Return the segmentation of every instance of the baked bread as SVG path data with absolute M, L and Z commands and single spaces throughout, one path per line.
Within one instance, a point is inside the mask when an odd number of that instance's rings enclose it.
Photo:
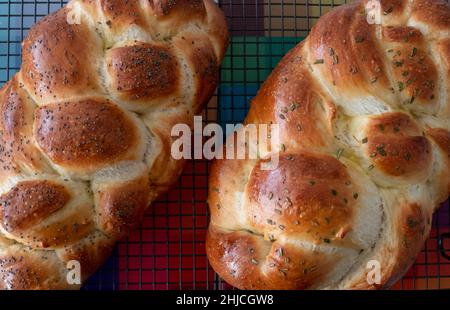
M 109 255 L 116 241 L 124 236 L 138 223 L 149 204 L 175 181 L 182 170 L 183 162 L 171 158 L 171 128 L 178 123 L 193 124 L 193 114 L 200 112 L 217 87 L 218 69 L 228 42 L 228 33 L 224 16 L 212 0 L 73 0 L 67 6 L 44 18 L 32 28 L 23 43 L 23 61 L 21 70 L 0 90 L 0 289 L 62 289 L 79 288 L 66 282 L 70 260 L 80 261 L 82 281 L 95 271 Z
M 226 282 L 240 289 L 368 289 L 389 287 L 403 275 L 414 261 L 429 234 L 433 213 L 450 193 L 450 5 L 442 0 L 381 0 L 381 24 L 368 24 L 365 0 L 335 8 L 319 20 L 306 40 L 289 52 L 266 81 L 253 101 L 245 124 L 280 124 L 280 145 L 266 153 L 262 152 L 259 160 L 220 160 L 214 163 L 210 178 L 209 202 L 211 218 L 207 242 L 207 252 L 211 265 Z M 260 164 L 277 153 L 280 160 L 277 170 L 261 170 Z M 377 266 L 382 278 L 377 281 Z

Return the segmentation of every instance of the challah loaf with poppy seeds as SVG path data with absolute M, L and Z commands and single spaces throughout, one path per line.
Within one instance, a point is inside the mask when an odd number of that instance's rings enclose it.
M 108 256 L 117 240 L 127 234 L 141 219 L 145 210 L 157 196 L 167 190 L 181 172 L 184 163 L 171 158 L 171 128 L 178 123 L 193 124 L 193 116 L 200 111 L 211 97 L 217 85 L 218 69 L 229 40 L 224 15 L 212 0 L 72 0 L 69 4 L 38 22 L 30 31 L 23 43 L 23 60 L 21 70 L 0 90 L 0 289 L 64 289 L 79 288 L 66 282 L 68 261 L 79 261 L 83 281 L 97 269 Z
M 219 160 L 214 163 L 210 178 L 209 202 L 211 217 L 206 247 L 209 260 L 216 272 L 233 286 L 243 289 L 359 289 L 385 288 L 392 285 L 406 272 L 417 256 L 429 234 L 433 211 L 449 197 L 450 185 L 450 5 L 442 0 L 389 0 L 373 1 L 361 0 L 334 9 L 319 19 L 307 39 L 288 53 L 264 84 L 253 101 L 245 124 L 280 124 L 280 146 L 262 155 L 260 160 Z M 260 164 L 276 153 L 280 156 L 278 168 L 266 171 L 260 168 Z M 381 24 L 369 23 L 367 12 L 381 18 Z M 375 267 L 379 267 L 381 280 L 371 277 Z

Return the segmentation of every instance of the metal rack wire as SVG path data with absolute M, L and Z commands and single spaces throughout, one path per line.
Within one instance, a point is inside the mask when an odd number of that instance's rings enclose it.
M 204 245 L 208 221 L 207 196 L 207 178 L 210 165 L 205 159 L 188 162 L 184 173 L 174 188 L 150 207 L 140 228 L 132 233 L 127 239 L 120 242 L 110 260 L 89 280 L 83 289 L 96 290 L 139 289 L 224 289 L 229 287 L 218 278 L 207 262 Z M 237 123 L 243 120 L 248 109 L 248 103 L 273 68 L 287 51 L 306 36 L 319 17 L 337 5 L 344 4 L 345 0 L 223 0 L 219 2 L 227 17 L 232 36 L 232 42 L 222 67 L 221 82 L 216 95 L 203 113 L 204 122 Z M 21 43 L 28 30 L 38 19 L 59 8 L 68 1 L 50 0 L 0 0 L 0 86 L 9 80 L 20 67 Z M 440 236 L 450 231 L 450 214 L 448 203 L 433 217 L 433 229 L 428 241 L 413 267 L 394 288 L 401 289 L 425 289 L 450 288 L 450 262 L 440 254 L 450 248 L 448 241 L 439 244 Z

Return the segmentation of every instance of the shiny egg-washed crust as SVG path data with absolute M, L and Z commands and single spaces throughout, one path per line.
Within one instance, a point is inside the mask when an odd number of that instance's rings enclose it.
M 23 62 L 21 70 L 0 91 L 0 289 L 78 289 L 79 285 L 70 285 L 66 279 L 72 259 L 80 262 L 82 282 L 86 280 L 108 257 L 115 243 L 140 222 L 147 207 L 177 179 L 183 168 L 183 162 L 171 158 L 172 127 L 179 123 L 193 125 L 193 116 L 201 110 L 211 97 L 217 85 L 218 69 L 228 43 L 228 35 L 225 17 L 212 0 L 72 0 L 69 4 L 38 22 L 30 31 L 23 43 Z
M 210 264 L 225 281 L 240 289 L 372 289 L 390 287 L 406 272 L 417 256 L 429 234 L 433 212 L 449 197 L 450 185 L 450 5 L 442 0 L 381 0 L 381 9 L 375 11 L 381 18 L 381 24 L 368 23 L 366 11 L 367 0 L 361 0 L 334 9 L 319 19 L 307 39 L 289 52 L 266 81 L 253 101 L 243 130 L 253 124 L 279 124 L 280 144 L 268 151 L 261 150 L 259 160 L 218 160 L 213 164 L 210 180 L 209 203 L 211 218 L 206 247 Z M 273 170 L 263 170 L 259 164 L 279 155 L 279 165 Z M 367 280 L 367 275 L 372 280 L 373 261 L 379 261 L 381 279 L 379 283 Z

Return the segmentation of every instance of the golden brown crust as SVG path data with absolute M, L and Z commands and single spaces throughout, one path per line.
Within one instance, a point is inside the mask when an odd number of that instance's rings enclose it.
M 449 100 L 447 88 L 450 51 L 447 47 L 450 7 L 441 0 L 381 0 L 381 24 L 368 23 L 366 11 L 367 0 L 360 0 L 334 9 L 319 19 L 308 38 L 290 51 L 269 76 L 253 101 L 245 125 L 278 124 L 280 128 L 280 144 L 263 156 L 279 157 L 278 167 L 270 171 L 261 170 L 261 160 L 218 160 L 212 166 L 208 201 L 211 215 L 207 244 L 207 254 L 213 268 L 231 285 L 246 289 L 377 289 L 390 287 L 406 272 L 417 256 L 430 230 L 432 213 L 449 195 L 450 135 L 448 130 Z M 379 261 L 381 269 L 381 282 L 369 284 L 367 262 Z M 318 265 L 319 273 L 312 278 L 299 267 L 302 260 L 311 261 Z M 279 245 L 289 253 L 288 265 L 274 254 Z
M 384 39 L 388 42 L 397 42 L 423 43 L 423 36 L 421 32 L 417 29 L 413 27 L 399 27 L 390 26 L 382 28 L 382 34 Z
M 448 161 L 447 168 L 448 166 L 448 173 L 447 171 L 448 181 L 448 190 L 450 195 L 450 131 L 447 130 L 442 128 L 430 128 L 427 132 L 427 133 L 434 141 L 440 148 L 444 154 L 444 158 L 446 157 Z
M 161 18 L 170 18 L 174 17 L 179 18 L 188 17 L 190 18 L 200 16 L 205 16 L 205 6 L 204 1 L 200 0 L 151 0 L 150 4 L 154 11 L 155 15 Z
M 6 180 L 12 177 L 16 176 L 20 173 L 20 169 L 17 164 L 13 160 L 13 154 L 12 149 L 7 145 L 9 145 L 1 135 L 0 136 L 0 184 L 5 184 Z
M 77 241 L 84 238 L 95 229 L 95 224 L 92 219 L 93 214 L 91 205 L 85 204 L 79 206 L 80 210 L 77 212 L 74 210 L 67 216 L 62 215 L 60 219 L 53 217 L 49 224 L 38 225 L 29 229 L 26 233 L 22 232 L 13 236 L 17 241 L 37 249 L 59 248 Z
M 82 281 L 86 281 L 90 275 L 94 273 L 104 262 L 110 255 L 114 247 L 114 239 L 109 238 L 98 231 L 96 231 L 89 235 L 85 238 L 76 243 L 71 244 L 57 251 L 58 257 L 66 264 L 72 261 L 76 261 L 80 263 L 81 269 L 81 275 Z M 72 286 L 72 289 L 77 287 Z
M 253 258 L 257 263 L 256 258 L 262 255 L 254 252 L 261 249 L 261 246 L 256 243 L 256 238 L 245 232 L 239 233 L 238 232 L 225 234 L 218 233 L 212 227 L 208 233 L 206 244 L 206 249 L 208 254 L 209 262 L 216 272 L 220 274 L 223 279 L 229 283 L 235 284 L 239 289 L 250 289 L 254 287 L 259 287 L 264 290 L 267 286 L 267 282 L 262 279 L 257 266 L 251 262 Z
M 208 33 L 210 35 L 210 39 L 213 43 L 216 54 L 218 59 L 222 59 L 225 55 L 225 54 L 229 41 L 230 34 L 229 33 L 227 23 L 224 15 L 220 8 L 216 4 L 213 0 L 205 0 L 204 2 L 207 13 L 208 23 L 209 26 Z
M 416 0 L 412 2 L 412 13 L 413 17 L 419 21 L 428 25 L 431 31 L 435 30 L 442 31 L 448 31 L 450 24 L 450 6 L 447 2 L 443 1 L 423 0 Z
M 432 128 L 427 131 L 427 134 L 431 136 L 433 139 L 447 155 L 450 159 L 450 133 L 448 130 L 440 128 Z
M 403 0 L 382 0 L 380 1 L 381 5 L 381 10 L 383 14 L 384 15 L 390 18 L 395 18 L 403 15 L 404 12 L 407 7 L 407 1 Z
M 206 104 L 213 94 L 215 90 L 214 85 L 217 85 L 219 69 L 217 58 L 212 45 L 209 41 L 204 39 L 204 35 L 198 35 L 187 32 L 183 32 L 175 39 L 174 44 L 180 53 L 183 53 L 187 63 L 188 63 L 191 68 L 192 75 L 195 85 L 194 106 L 193 104 L 194 113 L 198 113 L 203 105 Z
M 71 0 L 67 6 L 44 18 L 31 29 L 23 44 L 23 59 L 21 71 L 0 89 L 0 289 L 78 289 L 81 285 L 71 285 L 66 278 L 72 262 L 80 263 L 83 282 L 106 260 L 117 240 L 127 235 L 143 217 L 145 209 L 174 182 L 183 169 L 183 160 L 178 161 L 171 157 L 172 127 L 180 122 L 192 126 L 194 112 L 199 112 L 212 95 L 217 85 L 218 69 L 229 41 L 224 15 L 214 3 L 197 0 L 158 0 L 152 1 L 130 0 Z M 183 34 L 196 44 L 185 44 L 180 51 L 174 43 Z
M 177 139 L 171 135 L 172 129 L 176 124 L 183 124 L 184 118 L 187 115 L 191 115 L 189 111 L 182 111 L 179 113 L 168 113 L 168 111 L 162 111 L 159 113 L 149 113 L 144 121 L 151 132 L 155 137 L 161 148 L 161 155 L 156 158 L 154 163 L 154 167 L 150 173 L 150 184 L 155 187 L 158 192 L 162 192 L 174 184 L 182 172 L 185 163 L 185 159 L 176 159 L 171 155 L 173 142 Z M 157 121 L 163 117 L 167 118 L 165 123 Z M 170 139 L 166 139 L 167 135 L 172 137 Z
M 83 194 L 71 187 L 72 183 L 49 180 L 29 180 L 18 183 L 1 196 L 1 200 L 3 208 L 0 213 L 1 223 L 1 229 L 7 234 L 8 238 L 15 240 L 21 244 L 29 246 L 35 249 L 52 248 L 72 243 L 89 234 L 94 228 L 92 207 Z
M 272 245 L 266 241 L 261 241 L 262 237 L 245 232 L 231 232 L 223 233 L 210 227 L 207 238 L 206 247 L 210 264 L 228 283 L 233 283 L 238 289 L 251 290 L 257 289 L 270 290 L 307 289 L 315 282 L 320 281 L 335 264 L 320 252 L 313 253 L 303 250 L 291 245 Z
M 47 102 L 53 100 L 58 100 L 82 93 L 97 92 L 101 91 L 99 80 L 95 65 L 102 50 L 101 42 L 97 34 L 89 29 L 85 23 L 78 25 L 70 25 L 67 21 L 68 8 L 64 8 L 42 19 L 30 31 L 23 44 L 23 68 L 21 76 L 26 88 L 33 96 L 35 100 Z
M 420 250 L 423 245 L 423 240 L 425 235 L 427 223 L 427 219 L 424 214 L 423 207 L 416 203 L 406 205 L 404 216 L 402 223 L 398 227 L 399 231 L 399 235 L 403 237 L 402 248 L 400 255 L 407 257 L 411 257 L 411 260 L 414 260 L 416 253 Z
M 106 234 L 117 239 L 128 234 L 139 222 L 143 215 L 149 200 L 149 192 L 150 186 L 148 176 L 145 175 L 137 179 L 126 182 L 117 186 L 113 186 L 98 193 L 97 204 L 97 210 L 99 217 L 99 228 Z
M 146 26 L 145 19 L 142 13 L 140 8 L 139 1 L 133 1 L 111 0 L 100 0 L 100 6 L 104 14 L 106 21 L 107 26 L 113 30 L 123 28 L 134 24 L 145 28 Z
M 391 176 L 411 178 L 418 175 L 422 175 L 430 169 L 432 160 L 431 144 L 429 143 L 428 139 L 422 136 L 418 127 L 408 115 L 401 113 L 388 113 L 380 116 L 371 118 L 366 128 L 367 137 L 367 141 L 365 149 L 366 156 L 370 159 L 374 166 L 379 169 L 384 173 Z
M 314 148 L 327 148 L 330 142 L 328 135 L 334 117 L 335 107 L 323 93 L 317 91 L 317 83 L 311 78 L 304 59 L 298 55 L 302 48 L 301 44 L 286 56 L 264 84 L 251 104 L 252 108 L 246 122 L 266 124 L 274 121 L 280 125 L 280 144 L 284 144 L 288 151 L 299 148 L 309 149 Z M 300 139 L 290 139 L 291 136 L 298 136 Z
M 310 54 L 308 58 L 313 70 L 319 70 L 327 80 L 331 82 L 333 89 L 341 89 L 350 95 L 365 92 L 372 94 L 380 93 L 383 97 L 381 89 L 385 92 L 389 89 L 390 84 L 386 75 L 385 65 L 380 54 L 380 48 L 376 36 L 375 29 L 367 23 L 366 15 L 360 13 L 364 8 L 359 1 L 349 6 L 342 6 L 328 13 L 325 18 L 320 19 L 312 31 L 309 42 L 309 50 Z M 383 98 L 389 101 L 389 95 Z
M 64 267 L 53 252 L 43 251 L 38 251 L 34 252 L 24 248 L 18 248 L 14 246 L 9 249 L 9 254 L 0 253 L 0 289 L 17 290 L 43 290 L 68 288 L 65 278 L 60 275 Z
M 252 208 L 248 213 L 249 221 L 253 227 L 258 227 L 270 239 L 277 239 L 280 234 L 308 234 L 316 242 L 332 241 L 336 235 L 335 227 L 349 227 L 352 220 L 352 208 L 355 200 L 353 196 L 356 191 L 351 187 L 351 180 L 343 164 L 333 157 L 315 154 L 288 154 L 281 155 L 278 168 L 272 171 L 263 171 L 259 169 L 254 169 L 248 180 L 247 187 L 248 195 Z
M 0 107 L 2 131 L 2 133 L 5 137 L 7 135 L 12 137 L 12 141 L 20 131 L 20 129 L 27 125 L 28 116 L 25 110 L 26 108 L 25 104 L 22 98 L 19 94 L 14 82 L 5 85 L 5 92 L 2 96 L 2 101 Z
M 64 166 L 88 167 L 94 165 L 109 163 L 122 159 L 129 149 L 136 145 L 138 138 L 137 130 L 132 122 L 120 108 L 105 100 L 90 99 L 89 100 L 51 104 L 38 108 L 35 113 L 35 138 L 41 148 L 54 163 Z
M 447 90 L 450 89 L 450 38 L 443 39 L 439 41 L 437 48 L 438 53 L 441 55 L 441 69 L 444 76 L 443 83 L 442 87 L 446 90 L 446 95 L 448 99 L 450 92 Z M 450 115 L 450 102 L 445 100 L 441 100 L 441 104 L 442 106 L 440 111 L 440 115 L 446 116 Z
M 178 63 L 168 48 L 142 43 L 136 43 L 135 45 L 116 48 L 110 50 L 107 54 L 108 70 L 112 80 L 111 85 L 112 90 L 117 93 L 120 99 L 125 100 L 144 102 L 161 98 L 177 92 L 179 88 L 179 73 Z
M 98 232 L 94 232 L 80 242 L 69 245 L 56 252 L 34 250 L 20 246 L 16 244 L 1 244 L 7 249 L 9 254 L 0 251 L 0 289 L 17 290 L 44 290 L 67 289 L 78 289 L 80 285 L 67 283 L 67 276 L 68 272 L 72 266 L 72 262 L 76 261 L 80 263 L 82 281 L 85 281 L 104 261 L 110 254 L 114 245 L 113 241 Z
M 71 197 L 67 190 L 61 185 L 45 181 L 28 181 L 20 182 L 6 193 L 0 196 L 0 218 L 4 229 L 9 232 L 23 231 L 32 226 L 41 220 L 64 207 Z
M 388 52 L 388 57 L 392 62 L 393 77 L 396 82 L 394 89 L 402 94 L 405 99 L 402 103 L 407 106 L 419 104 L 426 105 L 436 104 L 439 96 L 436 86 L 439 80 L 436 66 L 428 54 L 427 47 L 419 30 L 407 27 L 388 28 L 383 29 L 383 36 L 386 37 L 387 42 L 396 42 Z
M 3 161 L 4 168 L 11 167 L 21 167 L 25 169 L 29 168 L 33 170 L 44 171 L 48 170 L 48 166 L 37 148 L 33 142 L 32 136 L 34 111 L 35 108 L 31 100 L 19 84 L 17 74 L 11 82 L 4 86 L 4 93 L 0 95 L 0 125 L 1 139 L 5 142 L 1 144 L 4 145 L 3 155 L 10 158 Z
M 375 166 L 388 175 L 409 177 L 418 173 L 422 174 L 421 171 L 426 170 L 430 167 L 431 159 L 431 145 L 425 137 L 406 137 L 408 138 L 374 136 L 370 138 L 366 152 L 367 156 L 371 157 Z
M 368 125 L 366 131 L 371 134 L 375 135 L 378 133 L 382 133 L 390 135 L 395 135 L 403 137 L 406 136 L 417 135 L 421 133 L 418 126 L 409 115 L 399 112 L 393 112 L 391 113 L 386 113 L 379 116 L 375 116 L 371 117 Z

